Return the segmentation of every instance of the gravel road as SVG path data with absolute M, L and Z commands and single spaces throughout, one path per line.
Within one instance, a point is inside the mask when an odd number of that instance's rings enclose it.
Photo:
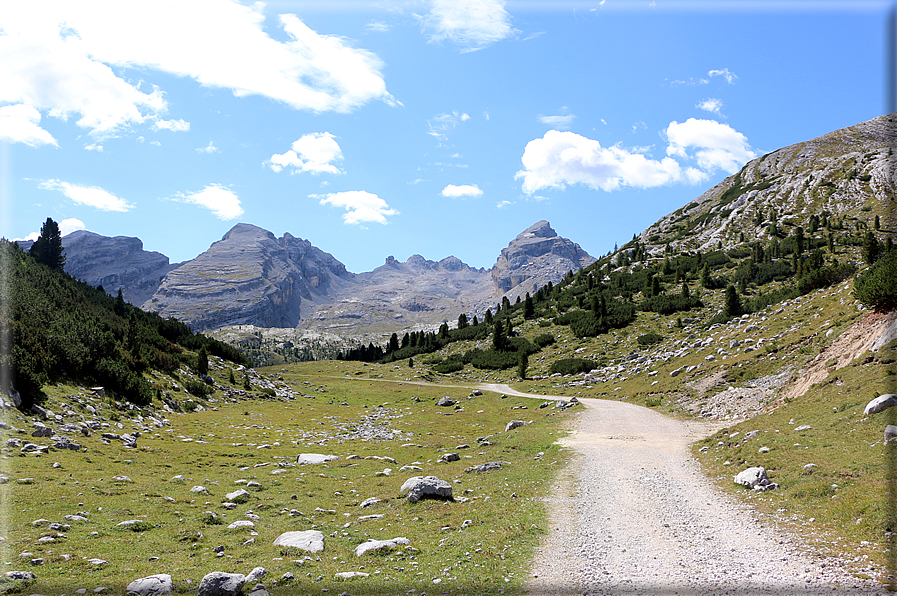
M 856 594 L 888 594 L 880 584 L 855 579 L 834 561 L 800 555 L 806 549 L 799 539 L 760 523 L 750 509 L 732 500 L 711 485 L 688 450 L 688 444 L 713 432 L 715 428 L 701 421 L 679 422 L 649 409 L 621 402 L 585 399 L 574 431 L 563 442 L 578 453 L 572 465 L 561 477 L 550 500 L 551 532 L 538 552 L 527 589 L 529 594 L 710 595 L 786 594 L 805 595 Z M 485 385 L 481 389 L 523 395 L 505 386 Z

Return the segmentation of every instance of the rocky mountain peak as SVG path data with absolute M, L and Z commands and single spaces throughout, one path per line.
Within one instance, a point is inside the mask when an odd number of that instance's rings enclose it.
M 531 226 L 518 235 L 501 253 L 492 270 L 492 276 L 495 292 L 498 296 L 505 295 L 512 299 L 523 295 L 527 292 L 531 293 L 549 281 L 555 283 L 569 270 L 575 271 L 592 263 L 596 260 L 577 244 L 565 238 L 559 236 L 546 220 L 542 220 Z

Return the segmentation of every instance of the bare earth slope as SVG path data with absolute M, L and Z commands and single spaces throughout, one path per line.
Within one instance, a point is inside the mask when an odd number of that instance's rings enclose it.
M 536 557 L 528 592 L 534 594 L 831 594 L 836 593 L 869 594 L 886 592 L 851 576 L 834 562 L 803 557 L 799 540 L 758 522 L 756 516 L 715 489 L 701 472 L 687 445 L 715 430 L 705 422 L 679 422 L 648 409 L 623 402 L 583 399 L 584 409 L 573 432 L 563 442 L 577 453 L 573 466 L 561 480 L 551 500 L 551 532 Z M 501 386 L 481 386 L 486 389 L 524 395 Z

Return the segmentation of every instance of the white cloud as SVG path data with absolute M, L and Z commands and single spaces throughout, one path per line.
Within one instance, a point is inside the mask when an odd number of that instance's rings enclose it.
M 711 77 L 717 76 L 721 76 L 725 79 L 728 84 L 733 84 L 738 77 L 734 73 L 730 72 L 728 68 L 726 68 L 719 70 L 710 70 L 707 75 Z
M 75 218 L 62 219 L 58 224 L 61 236 L 65 236 L 75 231 L 86 229 L 84 222 Z
M 290 39 L 278 42 L 265 32 L 264 4 L 260 2 L 247 6 L 232 0 L 192 0 L 188 2 L 159 3 L 154 0 L 77 2 L 53 0 L 46 2 L 0 2 L 0 81 L 0 104 L 25 105 L 55 118 L 77 117 L 76 124 L 98 137 L 112 136 L 149 120 L 160 126 L 159 117 L 169 109 L 163 91 L 150 82 L 156 71 L 193 79 L 207 87 L 230 89 L 236 96 L 261 95 L 300 110 L 348 112 L 374 99 L 395 105 L 381 74 L 382 62 L 373 53 L 353 47 L 350 39 L 317 33 L 292 14 L 279 15 L 279 25 Z M 52 136 L 38 128 L 33 113 L 17 115 L 17 123 L 31 122 L 30 131 L 17 131 L 16 141 L 31 144 L 50 144 Z M 136 69 L 148 84 L 123 74 L 124 69 Z M 182 121 L 175 120 L 168 126 L 183 127 Z
M 231 220 L 241 216 L 244 212 L 236 194 L 222 185 L 216 184 L 207 185 L 203 190 L 193 193 L 178 193 L 176 200 L 180 202 L 194 204 L 210 210 L 218 218 L 222 220 Z
M 209 154 L 221 152 L 218 148 L 214 146 L 213 141 L 210 141 L 206 147 L 198 148 L 195 149 L 197 152 Z
M 365 27 L 367 31 L 384 33 L 390 31 L 390 26 L 386 23 L 382 21 L 372 21 L 367 23 Z
M 95 151 L 100 153 L 104 152 L 104 148 L 103 145 L 99 144 L 92 143 L 84 146 L 84 149 L 90 151 Z
M 483 192 L 477 185 L 457 185 L 449 184 L 442 190 L 441 195 L 445 197 L 453 198 L 470 197 L 478 197 L 482 196 Z
M 683 170 L 677 161 L 669 157 L 657 161 L 635 152 L 616 146 L 605 148 L 599 142 L 568 131 L 550 130 L 541 138 L 528 142 L 522 157 L 523 169 L 514 176 L 523 179 L 522 190 L 529 195 L 541 189 L 550 188 L 564 189 L 568 184 L 582 184 L 597 190 L 612 191 L 624 186 L 643 188 L 665 185 L 685 179 L 691 180 L 697 173 Z
M 507 200 L 503 200 L 496 204 L 496 208 L 500 209 L 509 206 L 513 204 L 511 201 Z
M 706 172 L 712 172 L 719 169 L 732 174 L 757 155 L 751 149 L 746 137 L 729 126 L 715 121 L 690 118 L 685 123 L 671 122 L 666 131 L 666 136 L 669 143 L 666 154 L 683 158 L 694 157 L 700 169 Z M 693 156 L 688 152 L 694 150 Z
M 565 115 L 543 116 L 538 116 L 539 122 L 560 130 L 567 130 L 571 127 L 576 115 L 571 114 L 567 114 Z
M 161 146 L 161 142 L 157 141 L 158 140 L 156 140 L 150 141 L 150 144 L 156 146 Z
M 166 130 L 174 132 L 186 132 L 190 130 L 190 123 L 183 120 L 184 119 L 171 120 L 157 119 L 152 126 L 153 130 Z
M 38 125 L 41 119 L 41 113 L 32 106 L 23 104 L 0 106 L 0 140 L 11 142 L 20 142 L 35 147 L 48 144 L 58 146 L 56 141 L 51 134 Z M 0 66 L 0 71 L 4 67 Z
M 723 101 L 715 98 L 709 98 L 702 101 L 697 104 L 696 107 L 702 110 L 713 113 L 720 114 L 721 109 L 723 105 Z
M 13 240 L 14 242 L 23 241 L 29 241 L 33 242 L 37 240 L 40 236 L 39 232 L 31 232 L 23 238 L 14 238 Z
M 343 216 L 344 224 L 362 224 L 368 222 L 387 224 L 387 217 L 398 214 L 396 210 L 392 209 L 384 200 L 375 194 L 364 191 L 347 191 L 336 193 L 330 193 L 319 200 L 320 204 L 346 208 L 346 212 Z M 316 195 L 309 195 L 315 198 L 320 198 Z
M 455 128 L 461 122 L 465 122 L 471 118 L 467 113 L 459 113 L 456 109 L 449 114 L 447 113 L 438 114 L 431 119 L 427 120 L 428 128 L 427 134 L 435 137 L 440 140 L 445 140 L 449 132 Z M 486 117 L 488 121 L 488 114 Z
M 123 199 L 99 187 L 90 187 L 73 184 L 55 179 L 51 179 L 41 182 L 38 186 L 42 189 L 59 191 L 76 204 L 89 206 L 103 211 L 126 212 L 135 207 Z
M 275 154 L 266 162 L 273 171 L 279 172 L 286 167 L 292 168 L 293 172 L 309 172 L 313 174 L 325 173 L 336 174 L 344 173 L 333 163 L 343 160 L 342 150 L 330 132 L 305 134 L 292 143 L 292 148 L 283 154 Z
M 463 47 L 465 51 L 476 51 L 506 38 L 516 33 L 510 23 L 510 16 L 504 8 L 504 0 L 433 0 L 430 11 L 423 19 L 424 28 L 430 31 L 430 42 L 441 42 L 446 40 Z

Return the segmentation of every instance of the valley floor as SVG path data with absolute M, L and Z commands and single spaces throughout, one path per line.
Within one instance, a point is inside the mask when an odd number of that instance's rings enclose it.
M 699 421 L 680 422 L 643 407 L 612 401 L 582 399 L 585 408 L 564 444 L 578 453 L 570 469 L 559 480 L 550 502 L 551 532 L 538 551 L 527 590 L 530 594 L 800 594 L 885 594 L 883 585 L 855 578 L 835 560 L 807 556 L 801 539 L 760 521 L 754 512 L 720 493 L 702 473 L 687 445 L 714 432 L 713 425 Z M 507 387 L 488 387 L 506 392 Z

